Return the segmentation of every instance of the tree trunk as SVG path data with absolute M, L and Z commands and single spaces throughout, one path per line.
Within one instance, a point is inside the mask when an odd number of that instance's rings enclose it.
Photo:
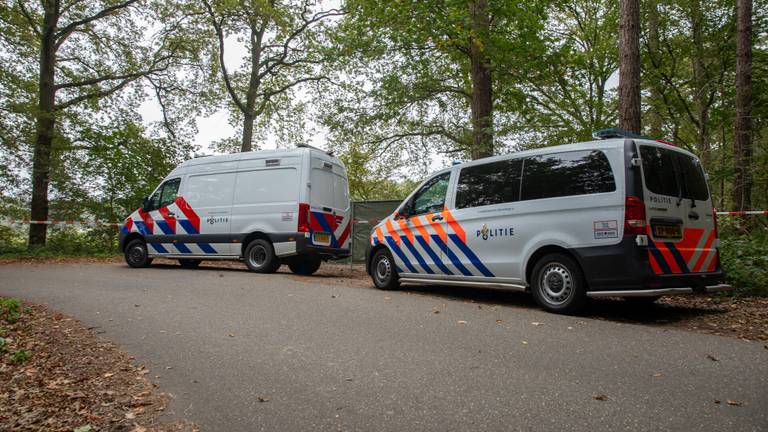
M 43 23 L 39 64 L 39 79 L 38 110 L 36 114 L 36 136 L 33 157 L 32 182 L 31 220 L 47 220 L 49 215 L 49 208 L 48 191 L 50 176 L 50 166 L 52 145 L 55 126 L 55 89 L 54 85 L 56 56 L 55 34 L 59 13 L 59 2 L 55 0 L 44 2 L 44 19 Z M 28 244 L 30 248 L 46 245 L 47 225 L 30 224 Z
M 640 109 L 641 105 L 640 96 L 640 63 L 639 40 L 640 26 L 639 28 L 640 14 L 639 0 L 620 0 L 620 9 L 619 74 L 619 127 L 631 132 L 640 133 L 641 129 Z
M 474 0 L 470 5 L 470 13 L 472 21 L 472 31 L 469 43 L 472 89 L 471 111 L 473 134 L 470 154 L 471 158 L 475 159 L 492 156 L 494 151 L 492 82 L 492 75 L 490 62 L 486 53 L 484 44 L 487 43 L 490 29 L 490 20 L 487 0 Z
M 752 146 L 751 116 L 752 96 L 752 84 L 751 80 L 752 68 L 752 0 L 737 0 L 736 5 L 737 28 L 736 33 L 736 114 L 734 121 L 734 152 L 733 156 L 735 173 L 733 189 L 733 201 L 735 210 L 751 210 L 751 201 L 752 177 L 751 172 Z
M 252 150 L 252 140 L 254 125 L 255 117 L 247 113 L 244 116 L 243 130 L 241 146 L 241 152 L 247 152 Z
M 663 118 L 658 110 L 663 104 L 660 87 L 660 81 L 654 77 L 649 86 L 649 98 L 650 104 L 649 117 L 649 133 L 652 138 L 659 139 L 663 139 Z M 650 0 L 648 3 L 648 53 L 653 65 L 658 63 L 660 58 L 659 51 L 659 30 L 658 26 L 659 14 L 657 0 Z
M 708 122 L 709 124 L 709 103 L 707 100 L 708 89 L 709 85 L 707 81 L 704 59 L 703 21 L 704 17 L 701 8 L 701 4 L 699 0 L 692 0 L 691 5 L 691 34 L 694 47 L 693 65 L 694 90 L 694 104 L 696 111 L 698 125 L 696 146 L 703 165 L 707 169 L 710 164 L 711 154 Z

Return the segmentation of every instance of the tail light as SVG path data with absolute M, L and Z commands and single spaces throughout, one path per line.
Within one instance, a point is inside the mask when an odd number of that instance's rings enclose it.
M 299 203 L 298 218 L 298 224 L 297 231 L 306 233 L 310 232 L 310 225 L 309 218 L 310 208 L 309 204 L 305 203 Z
M 717 209 L 713 207 L 712 211 L 714 226 L 714 232 L 715 238 L 718 238 L 718 234 L 717 215 Z
M 639 198 L 632 196 L 627 196 L 625 202 L 624 235 L 637 235 L 645 233 L 646 223 L 646 215 L 644 202 Z

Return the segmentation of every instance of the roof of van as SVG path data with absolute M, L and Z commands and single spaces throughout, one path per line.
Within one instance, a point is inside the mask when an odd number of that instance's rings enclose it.
M 600 148 L 622 148 L 625 141 L 629 139 L 642 144 L 648 144 L 658 146 L 667 147 L 694 157 L 697 156 L 684 149 L 664 142 L 647 139 L 616 138 L 611 139 L 597 140 L 561 145 L 544 147 L 516 152 L 464 162 L 457 165 L 479 164 L 503 160 L 513 157 L 518 157 L 533 156 L 541 154 L 555 153 L 582 150 Z M 436 174 L 444 171 L 448 171 L 453 167 L 447 167 L 434 173 Z
M 245 152 L 241 152 L 223 155 L 207 156 L 199 157 L 187 160 L 178 165 L 177 168 L 214 163 L 245 160 L 271 158 L 276 158 L 290 156 L 297 156 L 309 151 L 335 159 L 335 157 L 329 155 L 324 151 L 311 147 L 296 147 L 298 148 L 285 149 L 263 150 Z

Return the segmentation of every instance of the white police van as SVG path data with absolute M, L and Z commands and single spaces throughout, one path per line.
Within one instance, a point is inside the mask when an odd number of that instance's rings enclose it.
M 120 233 L 120 247 L 128 264 L 133 267 L 146 267 L 156 257 L 178 259 L 183 267 L 197 267 L 203 259 L 243 259 L 252 272 L 274 272 L 285 262 L 294 273 L 306 275 L 316 272 L 322 260 L 349 257 L 351 221 L 346 170 L 339 159 L 328 153 L 310 146 L 300 146 L 296 149 L 247 152 L 188 160 L 176 167 L 144 202 L 142 206 L 126 219 Z
M 439 171 L 421 184 L 392 215 L 373 228 L 365 267 L 379 289 L 395 289 L 399 283 L 500 287 L 530 291 L 542 307 L 553 312 L 574 312 L 584 305 L 587 297 L 622 297 L 652 301 L 663 295 L 729 290 L 718 260 L 716 218 L 704 173 L 695 155 L 669 144 L 610 131 L 603 134 L 615 138 L 539 149 L 472 161 Z

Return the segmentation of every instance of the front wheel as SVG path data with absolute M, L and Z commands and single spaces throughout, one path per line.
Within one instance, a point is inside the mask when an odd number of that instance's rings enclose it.
M 314 274 L 321 266 L 321 259 L 316 255 L 304 255 L 302 256 L 295 256 L 290 259 L 288 263 L 289 268 L 294 274 L 306 276 Z
M 247 266 L 251 271 L 259 273 L 273 273 L 277 271 L 281 265 L 279 260 L 275 254 L 271 243 L 263 239 L 256 239 L 249 243 L 246 249 L 244 259 Z
M 570 257 L 564 254 L 549 254 L 540 259 L 536 264 L 532 272 L 532 282 L 531 287 L 534 298 L 539 305 L 546 310 L 551 312 L 567 314 L 576 312 L 586 304 L 586 286 L 582 272 L 578 264 Z
M 148 254 L 147 246 L 144 240 L 140 239 L 135 239 L 127 244 L 124 254 L 126 263 L 133 268 L 143 268 L 149 266 L 152 261 Z
M 384 290 L 391 290 L 399 287 L 398 275 L 395 269 L 395 264 L 391 255 L 387 249 L 380 249 L 375 253 L 371 262 L 371 273 L 374 284 L 377 288 Z

